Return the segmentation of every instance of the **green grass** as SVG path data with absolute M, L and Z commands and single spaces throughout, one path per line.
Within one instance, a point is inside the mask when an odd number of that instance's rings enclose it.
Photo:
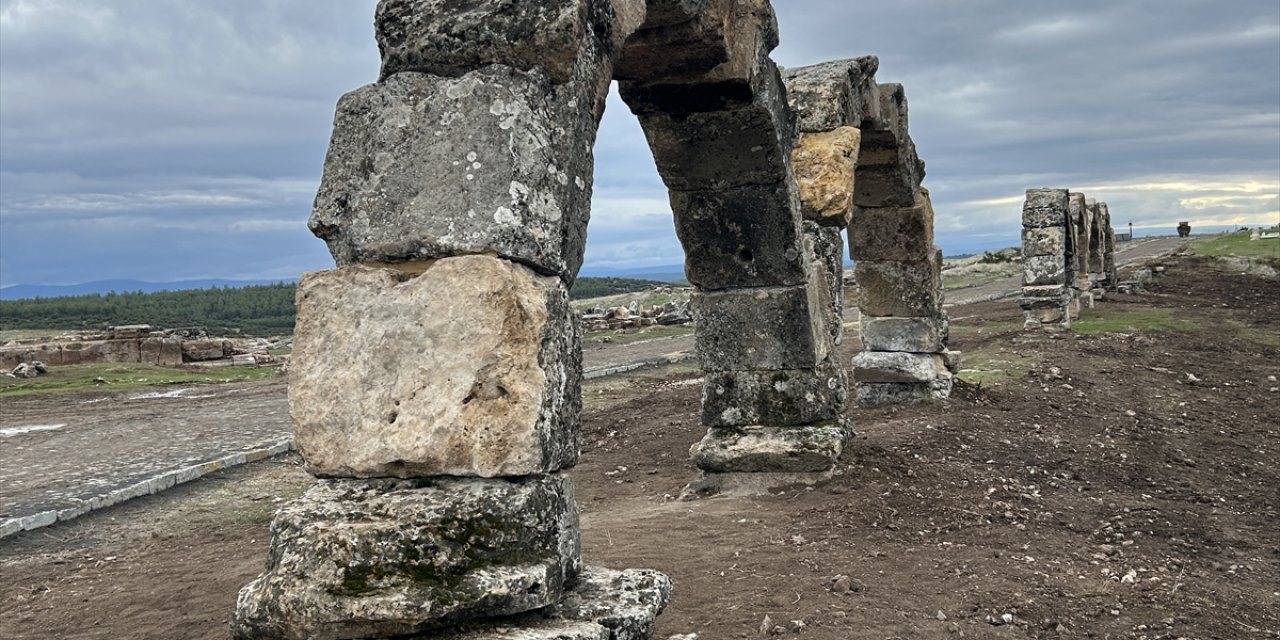
M 1159 332 L 1174 331 L 1193 332 L 1207 329 L 1204 323 L 1184 315 L 1176 315 L 1173 310 L 1165 308 L 1110 308 L 1105 310 L 1083 310 L 1080 317 L 1072 323 L 1072 330 L 1077 333 L 1087 335 L 1110 333 Z
M 229 366 L 212 368 L 170 367 L 131 363 L 94 363 L 76 365 L 50 366 L 49 373 L 35 378 L 18 378 L 0 377 L 0 397 L 7 397 L 77 391 L 86 389 L 127 390 L 170 385 L 258 380 L 278 375 L 278 369 L 273 367 Z
M 1280 260 L 1280 239 L 1256 240 L 1250 240 L 1251 232 L 1238 232 L 1209 238 L 1196 239 L 1191 244 L 1191 248 L 1196 254 L 1208 257 L 1238 256 L 1252 258 L 1268 258 Z M 1280 231 L 1280 226 L 1262 230 L 1268 232 Z
M 690 325 L 681 325 L 671 326 L 655 325 L 636 329 L 626 329 L 614 331 L 600 331 L 587 334 L 584 339 L 585 343 L 625 345 L 647 340 L 687 335 L 693 334 L 694 328 Z

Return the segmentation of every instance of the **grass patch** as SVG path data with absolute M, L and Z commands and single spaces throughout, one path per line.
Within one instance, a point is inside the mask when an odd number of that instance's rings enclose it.
M 34 394 L 69 392 L 87 389 L 126 390 L 169 385 L 247 381 L 278 376 L 278 369 L 273 367 L 231 366 L 212 368 L 170 367 L 133 363 L 92 363 L 75 365 L 50 366 L 49 373 L 35 378 L 18 378 L 0 377 L 0 397 L 10 397 Z
M 1280 262 L 1280 239 L 1250 240 L 1251 232 L 1244 231 L 1208 238 L 1196 239 L 1191 244 L 1191 248 L 1196 254 L 1208 257 L 1238 256 L 1252 258 L 1269 258 Z M 1275 232 L 1280 231 L 1280 227 L 1274 227 L 1270 229 L 1264 229 L 1263 232 Z
M 959 379 L 975 385 L 989 386 L 1025 378 L 1030 368 L 1036 362 L 1000 349 L 999 350 L 967 351 L 961 355 L 961 368 L 955 376 Z
M 676 363 L 669 365 L 643 369 L 627 373 L 584 381 L 582 394 L 585 412 L 603 411 L 651 392 L 659 384 L 694 384 L 684 381 L 701 378 L 702 372 L 697 363 Z M 701 390 L 700 381 L 697 388 Z
M 1162 308 L 1123 308 L 1125 309 L 1082 310 L 1081 316 L 1072 323 L 1072 330 L 1077 333 L 1087 335 L 1109 333 L 1160 332 L 1174 331 L 1193 332 L 1210 328 L 1204 323 L 1182 315 L 1175 315 L 1174 310 Z
M 688 335 L 692 334 L 694 330 L 691 325 L 675 325 L 671 326 L 655 325 L 636 329 L 624 329 L 613 331 L 604 331 L 588 334 L 584 339 L 585 343 L 625 345 L 648 340 Z

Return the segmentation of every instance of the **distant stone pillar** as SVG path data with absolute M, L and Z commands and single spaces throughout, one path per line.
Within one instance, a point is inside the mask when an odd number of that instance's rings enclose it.
M 627 14 L 590 0 L 543 3 L 445 3 L 439 0 L 383 0 L 377 8 L 376 33 L 383 57 L 380 81 L 341 98 L 310 228 L 327 242 L 338 268 L 305 275 L 298 285 L 298 316 L 289 390 L 295 440 L 317 485 L 275 515 L 267 571 L 241 591 L 231 629 L 236 638 L 368 638 L 444 632 L 461 625 L 481 635 L 496 624 L 550 637 L 610 638 L 621 628 L 642 639 L 669 595 L 670 580 L 657 573 L 583 568 L 573 483 L 563 471 L 576 463 L 580 444 L 580 338 L 567 291 L 581 264 L 593 176 L 591 152 L 617 46 L 627 33 Z M 526 620 L 507 617 L 538 611 Z
M 1105 235 L 1109 223 L 1104 220 L 1103 211 L 1105 204 L 1092 199 L 1086 199 L 1087 207 L 1092 221 L 1091 226 L 1090 242 L 1088 248 L 1088 275 L 1093 297 L 1100 300 L 1104 297 L 1106 276 L 1105 265 L 1106 242 Z
M 1116 291 L 1119 282 L 1115 258 L 1115 233 L 1111 221 L 1111 217 L 1107 203 L 1099 203 L 1103 231 L 1102 235 L 1103 251 L 1103 271 L 1105 279 L 1104 288 L 1109 291 Z
M 1067 189 L 1032 189 L 1027 191 L 1023 212 L 1023 287 L 1019 305 L 1024 311 L 1024 325 L 1028 328 L 1069 328 L 1071 324 L 1070 304 L 1073 298 L 1071 284 L 1073 280 L 1068 265 L 1067 251 L 1069 230 L 1067 222 L 1070 209 L 1070 195 Z
M 842 371 L 833 361 L 838 286 L 827 273 L 840 244 L 838 235 L 809 224 L 802 218 L 798 187 L 790 166 L 795 133 L 779 71 L 767 54 L 777 45 L 776 19 L 767 1 L 708 4 L 691 23 L 685 14 L 697 3 L 651 3 L 648 26 L 629 39 L 616 72 L 623 100 L 639 118 L 661 176 L 668 189 L 678 235 L 686 252 L 686 276 L 696 288 L 693 300 L 697 350 L 705 375 L 701 417 L 709 432 L 693 450 L 694 462 L 705 475 L 689 489 L 709 493 L 733 489 L 740 484 L 783 481 L 741 476 L 745 473 L 793 474 L 798 479 L 826 477 L 840 456 L 850 435 L 841 418 L 845 391 Z
M 1072 267 L 1072 289 L 1077 305 L 1093 309 L 1095 302 L 1092 293 L 1092 287 L 1088 274 L 1088 251 L 1089 241 L 1093 228 L 1093 218 L 1089 213 L 1085 195 L 1080 193 L 1069 193 L 1069 221 L 1071 232 L 1068 237 L 1072 245 L 1067 249 L 1071 255 L 1068 261 Z M 1078 315 L 1078 308 L 1072 310 Z

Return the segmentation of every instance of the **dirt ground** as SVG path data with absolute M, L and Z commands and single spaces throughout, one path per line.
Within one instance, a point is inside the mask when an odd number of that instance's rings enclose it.
M 953 307 L 953 346 L 980 370 L 949 401 L 909 408 L 848 411 L 859 433 L 840 475 L 828 485 L 756 498 L 675 499 L 694 474 L 687 448 L 699 439 L 697 372 L 685 367 L 593 382 L 587 388 L 583 460 L 575 470 L 587 562 L 613 567 L 652 567 L 672 575 L 677 589 L 654 637 L 696 632 L 702 640 L 777 636 L 813 639 L 1045 638 L 1237 639 L 1280 638 L 1280 382 L 1280 283 L 1213 269 L 1213 263 L 1185 257 L 1143 295 L 1113 296 L 1084 314 L 1080 333 L 1023 333 L 1014 300 Z M 293 458 L 248 465 L 66 523 L 0 541 L 0 638 L 224 638 L 237 590 L 263 568 L 270 512 L 310 483 Z

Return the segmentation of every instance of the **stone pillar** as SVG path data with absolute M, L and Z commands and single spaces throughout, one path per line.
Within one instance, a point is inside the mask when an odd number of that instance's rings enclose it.
M 1070 197 L 1067 189 L 1032 189 L 1027 191 L 1023 212 L 1023 288 L 1019 303 L 1024 312 L 1026 328 L 1037 327 L 1067 329 L 1071 325 L 1070 304 L 1073 297 L 1070 284 L 1073 280 L 1069 270 L 1067 252 L 1069 228 L 1067 223 L 1070 207 Z
M 375 28 L 383 59 L 380 81 L 342 97 L 310 226 L 328 244 L 338 268 L 305 275 L 298 285 L 298 317 L 289 391 L 295 441 L 318 484 L 275 516 L 267 571 L 241 591 L 231 629 L 236 638 L 369 638 L 428 633 L 444 638 L 501 627 L 524 629 L 528 638 L 644 638 L 670 592 L 670 580 L 653 572 L 583 568 L 573 484 L 564 471 L 577 462 L 580 440 L 580 335 L 568 304 L 568 289 L 580 265 L 591 194 L 593 144 L 617 45 L 626 34 L 626 13 L 590 0 L 532 3 L 385 0 L 378 5 Z
M 795 133 L 779 71 L 767 55 L 777 44 L 776 19 L 767 1 L 752 0 L 738 3 L 651 3 L 646 24 L 628 40 L 616 73 L 623 99 L 639 119 L 669 194 L 679 236 L 686 253 L 686 276 L 697 289 L 693 299 L 697 348 L 705 377 L 701 417 L 709 433 L 693 450 L 694 461 L 705 477 L 690 490 L 716 492 L 738 484 L 742 472 L 827 475 L 842 453 L 849 434 L 841 421 L 845 386 L 840 368 L 832 361 L 836 286 L 826 272 L 839 236 L 804 224 L 791 158 Z
M 786 70 L 788 98 L 802 131 L 794 162 L 803 189 L 806 175 L 837 175 L 846 181 L 852 177 L 851 194 L 833 189 L 834 179 L 812 180 L 812 197 L 804 197 L 806 216 L 822 225 L 848 225 L 850 249 L 860 290 L 861 336 L 864 350 L 853 361 L 858 402 L 870 406 L 918 401 L 948 396 L 959 354 L 946 351 L 948 323 L 942 307 L 941 254 L 933 244 L 933 212 L 927 190 L 919 186 L 925 171 L 908 133 L 908 109 L 904 90 L 897 84 L 878 85 L 874 78 L 879 62 L 872 56 Z M 812 149 L 825 143 L 851 128 L 857 128 L 857 152 L 849 154 L 854 175 L 837 173 L 834 161 L 814 162 Z
M 1095 306 L 1091 285 L 1088 274 L 1088 248 L 1093 226 L 1093 219 L 1089 212 L 1084 193 L 1069 193 L 1069 219 L 1073 232 L 1070 237 L 1073 241 L 1071 249 L 1074 255 L 1072 287 L 1074 295 L 1079 304 L 1091 309 Z
M 1104 203 L 1100 203 L 1093 199 L 1087 199 L 1087 206 L 1092 222 L 1090 241 L 1088 248 L 1088 276 L 1090 281 L 1091 291 L 1095 299 L 1102 299 L 1105 293 L 1105 232 L 1107 225 L 1103 218 L 1103 209 Z
M 1118 275 L 1115 260 L 1115 235 L 1111 220 L 1108 205 L 1104 202 L 1099 204 L 1103 229 L 1102 237 L 1103 253 L 1103 271 L 1105 278 L 1105 290 L 1116 291 L 1118 284 Z

